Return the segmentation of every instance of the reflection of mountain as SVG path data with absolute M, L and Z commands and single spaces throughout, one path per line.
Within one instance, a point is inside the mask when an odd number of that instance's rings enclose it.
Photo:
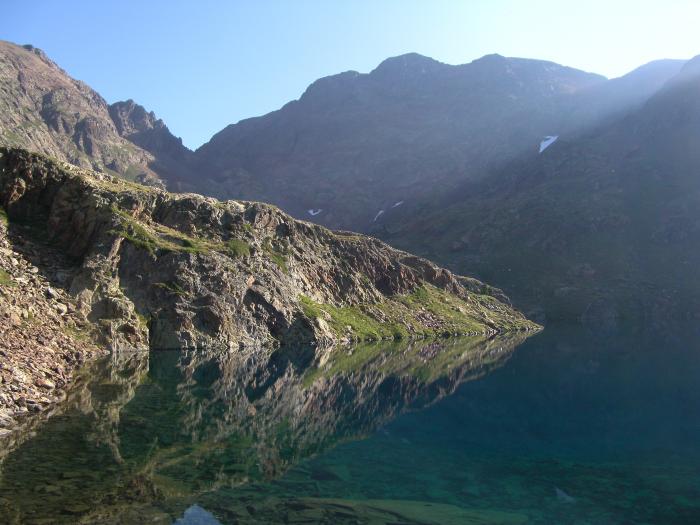
M 300 461 L 343 440 L 359 439 L 406 410 L 424 407 L 453 392 L 461 383 L 477 378 L 504 363 L 524 337 L 509 338 L 471 338 L 446 341 L 339 348 L 327 352 L 321 362 L 309 367 L 305 349 L 271 350 L 265 357 L 255 353 L 171 352 L 117 356 L 100 364 L 90 380 L 70 396 L 65 412 L 47 421 L 39 434 L 28 439 L 6 458 L 0 483 L 0 514 L 11 517 L 10 523 L 28 523 L 47 518 L 53 523 L 110 523 L 117 514 L 120 522 L 142 522 L 146 515 L 160 523 L 170 523 L 168 516 L 177 516 L 202 493 L 276 477 Z

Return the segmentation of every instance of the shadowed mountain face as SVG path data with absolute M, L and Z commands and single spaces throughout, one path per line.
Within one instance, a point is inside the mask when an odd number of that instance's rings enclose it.
M 623 316 L 647 316 L 651 322 L 672 315 L 692 318 L 699 314 L 700 283 L 695 270 L 700 262 L 697 247 L 700 237 L 700 155 L 697 145 L 700 139 L 700 58 L 693 59 L 641 107 L 623 117 L 573 139 L 561 138 L 542 153 L 525 155 L 477 184 L 465 184 L 435 209 L 426 204 L 419 213 L 388 224 L 382 235 L 395 243 L 430 255 L 455 268 L 467 268 L 512 293 L 517 304 L 543 309 L 548 318 L 583 316 L 612 322 Z
M 160 178 L 176 177 L 184 168 L 184 160 L 190 152 L 173 136 L 162 122 L 131 101 L 118 103 L 111 106 L 97 93 L 84 83 L 73 79 L 40 50 L 31 46 L 20 46 L 0 40 L 0 144 L 25 148 L 86 168 L 115 173 L 127 178 L 158 184 Z
M 548 62 L 489 55 L 466 65 L 450 66 L 414 53 L 386 60 L 369 74 L 348 72 L 318 80 L 297 100 L 270 114 L 226 127 L 195 153 L 214 180 L 197 179 L 193 184 L 184 186 L 220 196 L 238 196 L 272 201 L 296 216 L 302 216 L 329 226 L 364 231 L 376 226 L 400 208 L 411 210 L 421 200 L 434 203 L 464 181 L 478 180 L 494 168 L 502 166 L 528 152 L 536 152 L 544 137 L 572 136 L 641 104 L 683 65 L 681 61 L 659 61 L 643 67 L 620 79 L 612 80 Z
M 490 55 L 469 64 L 453 67 L 416 54 L 387 59 L 368 75 L 350 71 L 313 82 L 301 98 L 268 115 L 243 121 L 222 130 L 196 152 L 197 158 L 208 167 L 213 180 L 195 182 L 206 185 L 204 191 L 224 196 L 232 194 L 274 202 L 296 216 L 305 216 L 325 225 L 363 231 L 393 207 L 408 204 L 427 192 L 449 188 L 461 179 L 478 178 L 487 166 L 507 161 L 520 153 L 536 147 L 543 136 L 557 133 L 563 124 L 562 116 L 574 93 L 604 82 L 604 78 L 547 62 Z
M 513 338 L 470 338 L 446 342 L 360 346 L 334 349 L 321 361 L 301 366 L 298 357 L 304 349 L 283 349 L 267 352 L 192 352 L 116 353 L 80 378 L 61 412 L 45 423 L 39 435 L 28 434 L 14 443 L 2 466 L 0 509 L 10 523 L 33 523 L 48 518 L 54 523 L 142 523 L 146 516 L 155 523 L 169 523 L 202 494 L 276 478 L 301 461 L 345 441 L 361 439 L 406 410 L 423 408 L 454 392 L 459 385 L 482 376 L 502 365 L 525 336 L 519 335 Z

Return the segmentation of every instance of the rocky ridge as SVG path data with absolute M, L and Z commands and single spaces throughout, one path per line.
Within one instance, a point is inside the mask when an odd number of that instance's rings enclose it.
M 273 206 L 253 202 L 219 201 L 192 194 L 176 195 L 54 161 L 22 150 L 0 149 L 0 200 L 12 224 L 27 225 L 51 238 L 73 265 L 62 287 L 75 301 L 77 310 L 99 326 L 105 342 L 115 347 L 158 348 L 316 343 L 323 346 L 340 341 L 433 335 L 491 333 L 538 328 L 509 306 L 503 293 L 475 280 L 457 276 L 425 260 L 393 249 L 378 240 L 346 232 L 333 232 L 322 227 L 295 220 Z

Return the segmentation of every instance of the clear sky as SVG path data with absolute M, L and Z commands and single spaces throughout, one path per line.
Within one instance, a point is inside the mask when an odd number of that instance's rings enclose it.
M 612 77 L 657 58 L 689 58 L 700 53 L 700 3 L 696 0 L 581 0 L 575 1 L 559 0 L 231 0 L 227 1 L 131 0 L 2 0 L 1 39 L 40 47 L 71 75 L 86 82 L 110 102 L 132 98 L 164 119 L 174 134 L 182 137 L 187 146 L 196 148 L 229 123 L 271 111 L 299 96 L 314 79 L 346 70 L 369 71 L 385 58 L 414 51 L 451 64 L 465 63 L 489 53 L 549 60 Z

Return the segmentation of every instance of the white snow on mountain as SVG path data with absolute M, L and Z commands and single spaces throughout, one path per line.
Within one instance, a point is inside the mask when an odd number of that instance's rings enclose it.
M 541 153 L 546 149 L 558 139 L 558 136 L 546 136 L 543 141 L 540 142 L 539 153 Z

